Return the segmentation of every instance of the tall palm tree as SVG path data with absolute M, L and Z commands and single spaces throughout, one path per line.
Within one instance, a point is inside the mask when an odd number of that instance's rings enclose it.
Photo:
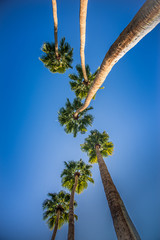
M 128 25 L 122 32 L 107 52 L 93 83 L 90 89 L 83 105 L 80 109 L 78 109 L 76 114 L 77 114 L 82 111 L 88 107 L 93 97 L 96 93 L 105 80 L 105 79 L 111 70 L 114 65 L 147 34 L 153 29 L 157 26 L 156 25 L 160 22 L 160 0 L 147 0 L 132 20 Z
M 109 136 L 105 131 L 101 133 L 97 130 L 93 130 L 89 136 L 85 140 L 84 144 L 81 145 L 81 149 L 88 154 L 90 163 L 98 163 L 101 177 L 105 193 L 111 213 L 115 230 L 117 235 L 118 240 L 140 240 L 140 239 L 139 235 L 134 226 L 129 216 L 122 200 L 113 182 L 103 158 L 113 154 L 113 143 L 109 141 Z
M 71 64 L 73 60 L 73 50 L 68 43 L 65 43 L 65 38 L 63 38 L 61 39 L 59 49 L 58 46 L 58 26 L 57 9 L 57 5 L 56 0 L 52 0 L 53 13 L 54 23 L 54 33 L 55 43 L 49 43 L 47 42 L 43 44 L 42 49 L 41 49 L 44 53 L 41 58 L 39 58 L 49 70 L 53 73 L 64 73 L 68 68 L 72 68 Z
M 78 132 L 79 132 L 82 134 L 83 134 L 87 131 L 87 127 L 88 125 L 92 126 L 93 118 L 94 117 L 90 114 L 87 114 L 87 112 L 94 108 L 90 107 L 88 108 L 77 116 L 75 116 L 75 111 L 81 106 L 82 106 L 81 100 L 79 98 L 75 98 L 72 104 L 71 103 L 68 98 L 64 108 L 63 106 L 59 111 L 58 114 L 58 119 L 60 123 L 62 126 L 65 125 L 65 127 L 64 129 L 66 133 L 73 133 L 73 136 L 76 137 Z
M 51 231 L 52 230 L 54 226 L 54 229 L 53 234 L 51 240 L 54 240 L 56 236 L 57 230 L 63 226 L 63 224 L 68 222 L 69 218 L 69 208 L 70 198 L 70 194 L 65 192 L 66 191 L 60 191 L 58 194 L 54 193 L 50 193 L 47 195 L 51 198 L 50 199 L 46 199 L 43 203 L 43 211 L 44 209 L 43 218 L 44 220 L 48 219 L 47 222 L 48 225 Z M 77 205 L 76 201 L 73 202 L 75 208 Z M 76 220 L 78 219 L 77 215 L 73 215 Z
M 72 90 L 75 92 L 76 97 L 82 99 L 86 98 L 87 95 L 90 87 L 94 80 L 97 73 L 99 69 L 99 68 L 97 69 L 95 73 L 92 74 L 90 71 L 90 69 L 89 65 L 86 65 L 86 71 L 88 82 L 85 82 L 83 75 L 83 73 L 81 65 L 76 65 L 77 75 L 75 74 L 69 74 L 69 77 L 72 81 L 69 82 Z M 95 99 L 95 96 L 92 98 Z M 101 89 L 103 89 L 102 87 Z
M 65 166 L 65 168 L 62 173 L 61 175 L 62 179 L 62 186 L 66 188 L 70 191 L 71 191 L 71 195 L 69 209 L 69 221 L 68 236 L 68 240 L 74 240 L 74 207 L 73 202 L 74 204 L 74 198 L 75 192 L 79 194 L 85 189 L 88 187 L 88 182 L 94 183 L 94 179 L 93 181 L 91 170 L 90 170 L 92 166 L 84 163 L 81 158 L 80 161 L 74 161 L 64 162 Z
M 85 47 L 85 43 L 86 27 L 86 22 L 87 10 L 88 0 L 80 0 L 80 50 L 81 62 L 82 70 L 84 78 L 84 83 L 87 83 L 88 82 L 88 78 L 85 66 L 85 52 L 84 54 Z

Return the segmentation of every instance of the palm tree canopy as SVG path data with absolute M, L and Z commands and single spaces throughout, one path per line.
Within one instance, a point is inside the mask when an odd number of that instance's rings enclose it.
M 71 91 L 72 89 L 75 93 L 76 97 L 80 97 L 78 98 L 82 99 L 86 98 L 90 88 L 92 84 L 99 69 L 99 68 L 97 69 L 95 73 L 92 74 L 90 71 L 90 69 L 89 65 L 86 65 L 86 72 L 88 80 L 88 82 L 85 82 L 81 65 L 77 64 L 79 65 L 76 65 L 77 75 L 75 74 L 69 74 L 69 78 L 74 81 L 70 81 Z M 95 96 L 92 98 L 95 99 Z M 101 89 L 103 89 L 102 87 Z
M 82 106 L 81 100 L 79 98 L 75 98 L 72 104 L 71 103 L 68 98 L 64 108 L 63 106 L 59 111 L 58 114 L 58 119 L 60 123 L 62 126 L 65 125 L 65 127 L 64 129 L 66 133 L 73 133 L 74 137 L 76 137 L 78 132 L 79 132 L 82 134 L 84 134 L 87 130 L 87 126 L 92 126 L 93 118 L 93 117 L 91 114 L 87 114 L 88 111 L 94 108 L 90 107 L 86 109 L 75 118 L 74 114 L 77 109 L 81 106 Z
M 61 228 L 63 225 L 64 224 L 68 222 L 69 216 L 69 208 L 70 198 L 70 194 L 65 192 L 66 191 L 60 191 L 58 194 L 54 193 L 50 193 L 47 195 L 51 198 L 44 201 L 42 206 L 44 211 L 43 215 L 43 219 L 48 221 L 47 222 L 48 226 L 49 226 L 50 230 L 52 230 L 56 222 L 57 215 L 57 211 L 59 208 L 61 212 L 60 215 L 59 221 L 58 228 Z M 75 208 L 77 205 L 76 200 L 74 203 Z M 75 219 L 77 220 L 78 219 L 77 215 L 75 215 Z
M 60 42 L 58 50 L 58 57 L 56 56 L 55 51 L 55 43 L 49 43 L 47 42 L 43 44 L 42 49 L 41 49 L 44 53 L 40 59 L 49 70 L 53 73 L 64 73 L 67 69 L 72 68 L 71 63 L 72 65 L 73 57 L 73 50 L 67 42 L 65 42 L 65 38 L 62 38 L 62 40 Z
M 81 144 L 81 150 L 88 153 L 89 158 L 89 162 L 92 163 L 97 163 L 97 159 L 95 147 L 97 145 L 99 145 L 99 150 L 101 154 L 103 157 L 107 157 L 113 153 L 113 148 L 114 146 L 112 142 L 109 142 L 109 136 L 104 130 L 101 134 L 98 130 L 93 130 L 89 133 L 91 133 L 85 140 L 84 144 Z
M 75 173 L 79 173 L 80 174 L 78 178 L 78 183 L 76 189 L 76 193 L 80 194 L 82 191 L 88 187 L 88 182 L 94 183 L 94 181 L 92 177 L 92 173 L 90 169 L 92 168 L 92 166 L 84 163 L 81 158 L 80 161 L 74 161 L 64 162 L 65 166 L 65 168 L 62 173 L 61 175 L 62 179 L 62 186 L 72 191 L 75 181 Z

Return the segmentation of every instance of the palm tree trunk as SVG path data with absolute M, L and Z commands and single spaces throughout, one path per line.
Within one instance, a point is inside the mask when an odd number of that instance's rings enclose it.
M 80 50 L 81 62 L 82 70 L 84 78 L 84 82 L 88 82 L 87 73 L 86 75 L 85 59 L 85 52 L 84 54 L 85 46 L 85 42 L 86 26 L 86 22 L 87 10 L 88 0 L 80 0 Z
M 96 153 L 98 161 L 99 167 L 100 172 L 103 185 L 106 196 L 111 213 L 115 230 L 117 235 L 118 240 L 140 240 L 140 237 L 133 224 L 129 216 L 121 198 L 115 186 L 109 173 L 106 165 L 103 159 L 99 150 L 99 146 L 97 144 L 96 147 Z
M 59 56 L 58 51 L 58 25 L 57 10 L 57 5 L 56 0 L 52 0 L 53 13 L 54 25 L 54 31 L 55 45 L 55 52 L 57 58 Z
M 68 240 L 74 240 L 74 234 L 75 236 L 74 231 L 74 196 L 75 192 L 78 182 L 78 175 L 75 175 L 75 183 L 71 193 L 70 199 L 69 212 L 69 220 L 68 235 Z
M 105 79 L 111 70 L 114 65 L 131 49 L 146 35 L 160 22 L 160 0 L 147 0 L 132 20 L 128 25 L 122 32 L 120 35 L 110 48 L 105 57 L 103 61 L 92 85 L 89 91 L 84 103 L 82 107 L 78 109 L 76 113 L 77 115 L 88 107 L 93 97 L 96 93 L 105 80 Z
M 51 240 L 55 240 L 56 235 L 58 228 L 59 220 L 60 214 L 60 210 L 57 211 L 57 216 L 55 225 L 53 233 Z

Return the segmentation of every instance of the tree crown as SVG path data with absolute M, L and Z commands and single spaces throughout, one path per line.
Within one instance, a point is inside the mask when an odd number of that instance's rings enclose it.
M 79 132 L 82 134 L 83 134 L 87 131 L 87 127 L 92 125 L 93 120 L 93 116 L 91 114 L 87 114 L 88 111 L 92 109 L 93 109 L 93 107 L 89 107 L 79 114 L 77 118 L 74 117 L 74 114 L 78 108 L 82 106 L 81 100 L 79 98 L 75 98 L 72 104 L 71 103 L 68 98 L 64 108 L 63 106 L 59 111 L 58 114 L 58 119 L 61 125 L 64 126 L 65 124 L 65 128 L 64 129 L 66 133 L 73 133 L 73 136 L 76 137 L 78 132 Z
M 73 187 L 75 183 L 75 173 L 79 173 L 78 182 L 76 189 L 76 193 L 80 194 L 82 191 L 88 187 L 88 182 L 94 183 L 94 181 L 92 177 L 92 173 L 90 169 L 91 169 L 92 166 L 84 163 L 84 160 L 83 162 L 81 158 L 80 161 L 74 161 L 64 162 L 65 166 L 65 168 L 62 173 L 61 175 L 62 179 L 62 186 L 68 189 L 70 190 L 68 191 L 72 191 Z
M 43 219 L 46 220 L 47 220 L 48 227 L 52 230 L 56 222 L 57 215 L 57 211 L 60 210 L 60 215 L 59 219 L 58 228 L 61 228 L 63 225 L 64 224 L 68 222 L 69 218 L 69 208 L 70 198 L 70 194 L 65 192 L 66 191 L 61 191 L 58 193 L 48 193 L 48 196 L 51 198 L 44 201 L 42 206 L 44 211 L 43 215 Z M 77 202 L 75 200 L 74 204 L 75 208 L 77 206 Z M 77 220 L 78 219 L 77 215 L 75 215 L 75 219 Z
M 86 82 L 85 83 L 84 78 L 81 65 L 77 64 L 79 65 L 76 65 L 77 75 L 75 74 L 69 74 L 69 78 L 74 81 L 70 81 L 71 91 L 72 89 L 75 93 L 76 97 L 78 97 L 81 99 L 87 98 L 86 97 L 92 84 L 99 69 L 99 67 L 93 75 L 92 72 L 91 74 L 89 65 L 86 65 L 86 72 L 88 80 L 88 82 Z M 95 96 L 92 98 L 95 99 Z
M 55 43 L 51 43 L 47 42 L 43 44 L 42 48 L 41 50 L 45 53 L 39 59 L 44 63 L 45 67 L 46 67 L 53 73 L 64 73 L 67 69 L 72 68 L 71 64 L 73 61 L 73 50 L 67 42 L 65 42 L 65 38 L 62 38 L 62 39 L 60 42 L 58 50 L 58 57 L 56 56 L 55 51 Z
M 98 130 L 93 130 L 89 133 L 91 133 L 85 140 L 84 144 L 81 144 L 81 150 L 87 153 L 89 157 L 89 162 L 92 163 L 96 163 L 97 161 L 96 151 L 95 146 L 98 145 L 99 145 L 99 150 L 101 154 L 103 157 L 107 157 L 113 153 L 113 147 L 114 147 L 112 142 L 109 142 L 109 136 L 104 130 L 101 134 Z

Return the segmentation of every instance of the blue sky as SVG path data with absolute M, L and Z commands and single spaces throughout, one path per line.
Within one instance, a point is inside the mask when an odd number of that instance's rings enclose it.
M 116 64 L 107 78 L 104 84 L 105 89 L 98 92 L 96 100 L 92 102 L 94 119 L 93 127 L 84 135 L 79 135 L 76 139 L 71 135 L 67 135 L 57 121 L 57 113 L 60 107 L 64 106 L 67 97 L 73 101 L 74 95 L 70 90 L 68 74 L 75 72 L 75 66 L 80 63 L 79 50 L 80 46 L 79 25 L 79 1 L 70 0 L 66 1 L 57 0 L 58 8 L 58 40 L 64 36 L 74 49 L 74 55 L 73 70 L 69 70 L 63 75 L 51 74 L 38 59 L 41 55 L 41 46 L 46 41 L 54 41 L 53 21 L 51 0 L 31 0 L 27 1 L 9 0 L 0 2 L 0 44 L 1 48 L 0 69 L 0 110 L 1 114 L 0 135 L 0 190 L 1 194 L 0 205 L 0 240 L 51 239 L 51 233 L 42 218 L 42 203 L 45 199 L 48 192 L 57 192 L 61 190 L 61 184 L 60 175 L 63 169 L 65 161 L 82 159 L 87 162 L 88 158 L 86 154 L 81 152 L 80 145 L 91 129 L 106 130 L 114 144 L 115 148 L 113 156 L 106 159 L 106 163 L 114 182 L 137 229 L 142 239 L 147 240 L 158 240 L 160 236 L 159 222 L 160 202 L 159 182 L 160 178 L 159 148 L 160 132 L 160 116 L 159 112 L 160 104 L 160 85 L 158 81 L 160 77 L 160 72 L 158 67 L 160 63 L 160 49 L 158 44 L 160 40 L 159 25 Z M 87 20 L 86 45 L 86 63 L 90 65 L 91 71 L 94 72 L 101 63 L 110 46 L 133 17 L 144 1 L 140 0 L 129 1 L 89 0 Z M 76 224 L 76 239 L 112 240 L 116 239 L 111 217 L 101 181 L 98 166 L 94 164 L 92 173 L 96 182 L 76 198 L 78 205 L 76 210 L 79 220 Z M 57 233 L 57 240 L 66 239 L 67 233 L 67 224 Z

